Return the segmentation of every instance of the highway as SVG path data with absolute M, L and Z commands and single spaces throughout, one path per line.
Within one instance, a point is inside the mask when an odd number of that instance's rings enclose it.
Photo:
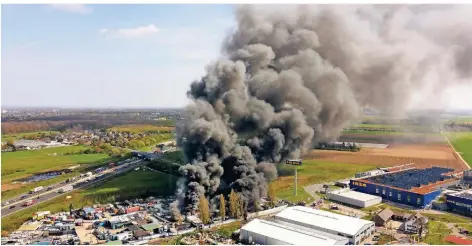
M 130 162 L 125 163 L 114 168 L 109 168 L 100 173 L 87 177 L 78 178 L 77 180 L 67 183 L 63 182 L 48 186 L 52 188 L 47 190 L 47 187 L 37 193 L 31 194 L 26 193 L 14 198 L 8 200 L 9 204 L 8 205 L 2 204 L 1 213 L 2 218 L 11 214 L 15 213 L 24 209 L 32 207 L 49 200 L 71 192 L 77 189 L 99 184 L 104 182 L 109 178 L 121 173 L 126 172 L 142 164 L 147 163 L 145 160 L 132 158 Z M 135 151 L 140 152 L 145 155 L 153 154 L 153 158 L 160 158 L 164 161 L 177 165 L 177 164 L 161 158 L 162 156 L 163 153 L 176 150 L 176 148 L 171 148 L 158 154 L 154 154 L 147 152 Z M 62 188 L 69 185 L 73 185 L 73 190 L 63 193 L 59 192 Z M 31 199 L 35 200 L 35 204 L 28 206 L 23 206 L 24 202 Z M 91 181 L 85 181 L 91 179 Z
M 64 187 L 78 182 L 72 182 L 66 183 L 66 181 L 64 181 L 59 183 L 53 184 L 49 186 L 44 186 L 44 189 L 40 191 L 33 194 L 28 193 L 24 193 L 17 196 L 8 200 L 2 201 L 2 208 L 6 207 L 6 206 L 10 207 L 18 202 L 23 201 L 23 202 L 35 197 L 48 193 L 54 190 L 55 191 L 59 190 Z M 73 177 L 69 177 L 77 181 L 80 180 L 80 176 L 77 176 Z M 118 162 L 119 163 L 127 161 L 128 160 L 126 160 Z M 131 159 L 127 159 L 133 161 L 135 161 Z M 67 174 L 63 174 L 66 175 L 67 177 Z
M 138 166 L 147 162 L 140 160 L 136 160 L 121 165 L 114 168 L 108 169 L 98 174 L 94 174 L 89 177 L 84 177 L 76 181 L 65 184 L 54 184 L 57 188 L 39 193 L 31 194 L 28 198 L 22 199 L 14 199 L 17 201 L 5 206 L 3 206 L 1 210 L 1 216 L 2 218 L 11 214 L 33 206 L 57 197 L 71 192 L 77 189 L 86 187 L 87 186 L 96 185 L 103 182 L 107 179 L 111 177 L 128 171 Z M 61 188 L 68 185 L 73 185 L 73 190 L 63 193 L 59 192 Z M 36 201 L 33 205 L 25 207 L 23 203 L 29 199 L 33 199 Z M 88 179 L 94 179 L 90 181 L 85 181 Z

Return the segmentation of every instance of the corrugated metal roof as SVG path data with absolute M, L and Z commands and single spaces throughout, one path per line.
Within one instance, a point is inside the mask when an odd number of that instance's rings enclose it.
M 335 190 L 330 192 L 328 193 L 330 193 L 349 198 L 361 201 L 366 202 L 380 198 L 379 196 L 376 196 L 368 194 L 350 190 Z
M 323 228 L 334 231 L 349 235 L 354 235 L 358 232 L 365 226 L 373 223 L 373 222 L 365 220 L 352 217 L 329 212 L 321 210 L 316 210 L 311 208 L 299 206 L 295 206 L 287 208 L 279 213 L 274 217 L 277 219 L 283 219 L 289 221 L 294 221 L 316 227 Z
M 162 225 L 158 223 L 150 223 L 152 224 L 141 225 L 142 228 L 147 231 L 151 231 L 158 228 L 162 227 Z
M 122 245 L 123 244 L 121 240 L 116 240 L 114 241 L 110 241 L 105 244 L 109 245 Z
M 446 236 L 444 240 L 460 245 L 472 245 L 472 240 L 471 240 L 464 238 L 453 235 Z
M 302 245 L 308 242 L 312 245 L 335 245 L 337 241 L 333 239 L 323 236 L 309 233 L 299 229 L 285 225 L 263 220 L 255 219 L 250 222 L 241 228 L 242 232 L 243 230 L 252 232 L 263 235 L 267 237 L 282 241 L 290 245 Z
M 394 214 L 394 212 L 388 208 L 385 208 L 385 209 L 378 213 L 376 216 L 380 217 L 383 221 L 388 221 Z

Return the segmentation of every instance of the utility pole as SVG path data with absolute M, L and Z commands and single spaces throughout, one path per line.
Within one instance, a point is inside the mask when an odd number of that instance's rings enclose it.
M 294 196 L 297 196 L 297 166 L 295 166 L 295 170 L 294 185 Z

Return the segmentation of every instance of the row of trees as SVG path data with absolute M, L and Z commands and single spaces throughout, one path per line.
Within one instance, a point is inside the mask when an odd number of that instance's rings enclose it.
M 145 138 L 130 141 L 125 144 L 128 148 L 134 149 L 138 149 L 147 146 L 154 145 L 162 141 L 168 140 L 173 138 L 172 134 L 171 133 L 168 133 L 164 134 L 156 134 L 144 137 Z
M 350 151 L 355 152 L 360 151 L 360 147 L 355 143 L 348 143 L 342 142 L 342 144 L 330 143 L 319 143 L 317 147 L 315 148 L 320 149 L 331 150 L 346 151 Z
M 247 209 L 247 205 L 242 198 L 241 195 L 231 190 L 229 197 L 229 217 L 240 219 L 247 218 L 248 213 Z M 203 195 L 201 194 L 198 207 L 199 211 L 199 217 L 203 224 L 209 224 L 211 221 L 211 216 L 208 199 Z M 225 221 L 226 215 L 226 202 L 225 198 L 222 193 L 219 197 L 219 213 L 221 220 Z M 274 207 L 276 202 L 276 198 L 274 189 L 272 185 L 273 184 L 269 184 L 268 197 L 269 201 L 269 207 Z M 253 201 L 255 206 L 255 210 L 256 212 L 261 210 L 259 201 Z
M 91 147 L 78 151 L 66 153 L 66 155 L 88 154 L 106 154 L 113 157 L 124 157 L 132 154 L 130 152 L 128 149 L 114 147 L 109 144 L 110 143 L 106 143 L 99 146 Z

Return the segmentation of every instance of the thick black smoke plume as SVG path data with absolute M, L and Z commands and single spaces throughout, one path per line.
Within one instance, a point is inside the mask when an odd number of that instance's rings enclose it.
M 444 88 L 459 82 L 470 81 L 472 73 L 470 8 L 462 6 L 338 6 L 324 6 L 291 6 L 273 7 L 243 6 L 236 9 L 237 28 L 226 39 L 223 46 L 223 58 L 206 67 L 206 75 L 200 80 L 192 83 L 188 95 L 194 102 L 189 106 L 183 123 L 177 127 L 178 143 L 190 163 L 180 169 L 187 179 L 184 192 L 184 202 L 186 210 L 195 210 L 200 193 L 213 198 L 221 189 L 232 188 L 241 193 L 248 204 L 266 194 L 268 179 L 273 179 L 278 175 L 274 164 L 289 158 L 298 158 L 316 142 L 336 139 L 343 128 L 358 118 L 362 107 L 372 107 L 384 112 L 403 113 L 419 95 L 424 99 L 431 100 Z M 241 143 L 240 137 L 247 138 Z

